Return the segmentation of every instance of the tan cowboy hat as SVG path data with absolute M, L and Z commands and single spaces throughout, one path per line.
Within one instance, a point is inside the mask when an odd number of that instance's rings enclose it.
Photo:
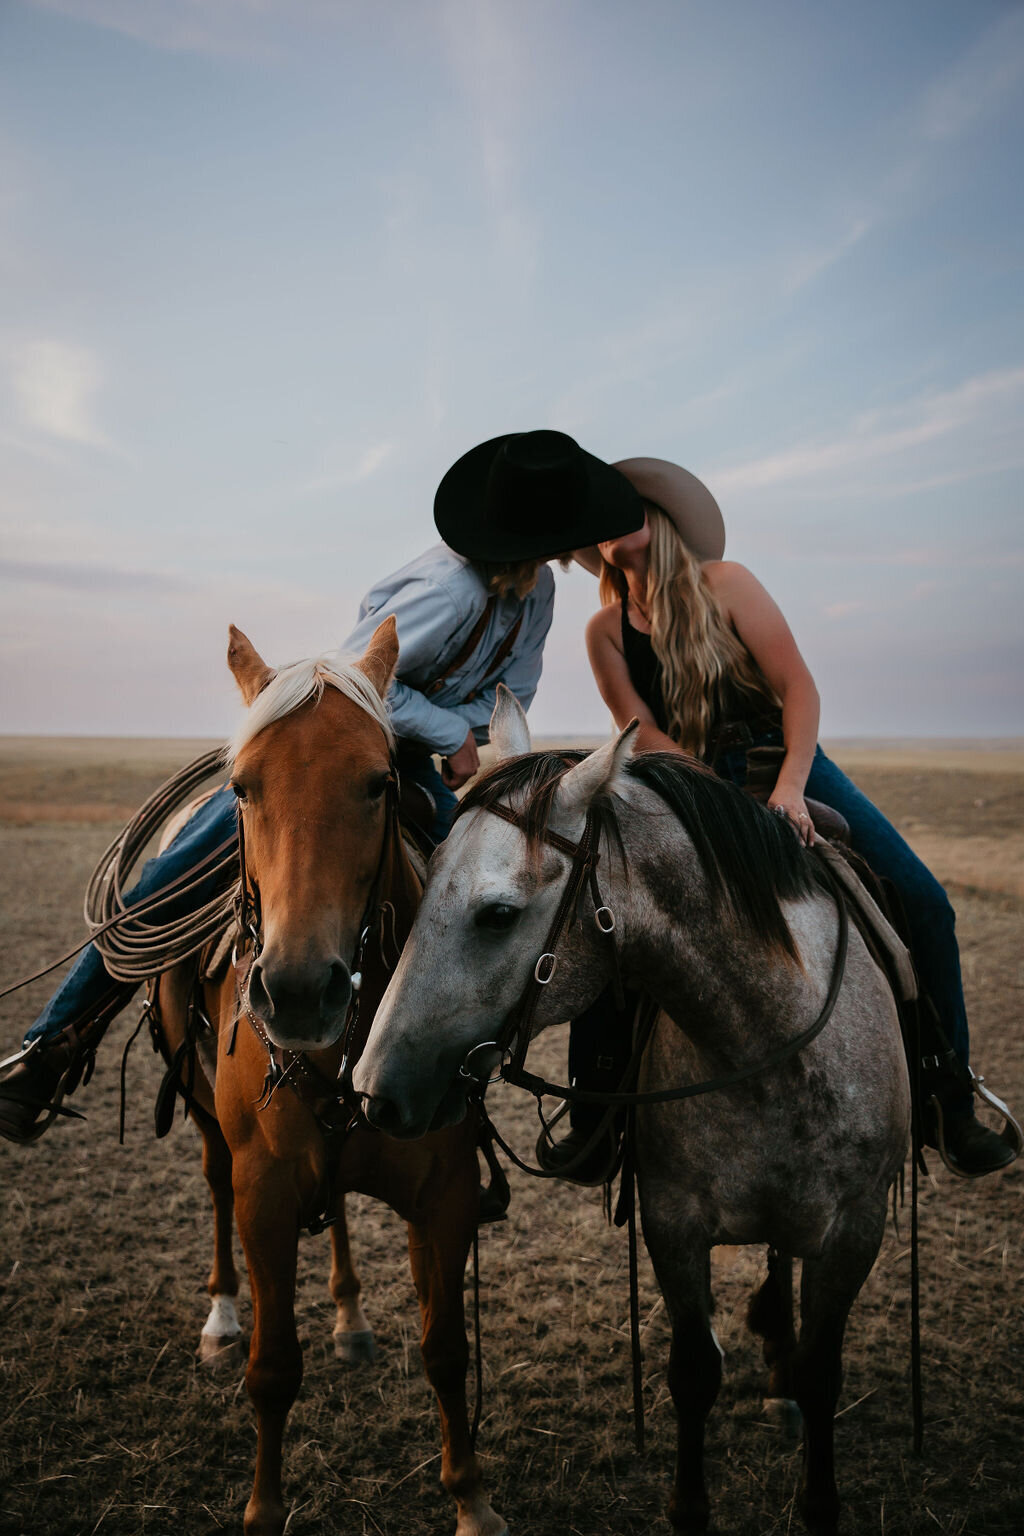
M 725 528 L 721 512 L 709 489 L 692 474 L 680 466 L 661 459 L 640 457 L 616 462 L 612 467 L 625 477 L 645 501 L 653 503 L 670 518 L 687 546 L 699 561 L 722 559 L 725 546 Z M 575 559 L 594 575 L 601 574 L 601 556 L 596 546 L 575 550 Z

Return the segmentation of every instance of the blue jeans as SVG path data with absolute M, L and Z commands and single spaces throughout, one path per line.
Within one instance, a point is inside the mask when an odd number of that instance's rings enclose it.
M 892 881 L 904 904 L 920 986 L 934 1004 L 943 1031 L 961 1064 L 969 1063 L 969 1031 L 963 992 L 958 944 L 955 935 L 955 914 L 944 889 L 883 814 L 817 746 L 805 794 L 830 806 L 846 818 L 851 830 L 851 844 L 879 877 Z M 742 786 L 746 778 L 745 748 L 725 752 L 714 764 L 720 776 Z M 782 745 L 781 733 L 773 732 L 757 738 L 754 745 Z M 954 1110 L 969 1110 L 972 1096 L 967 1095 L 962 1102 L 947 1107 Z
M 131 906 L 188 872 L 236 832 L 236 799 L 230 788 L 224 787 L 201 806 L 162 853 L 146 862 L 136 885 L 124 896 L 125 906 Z M 136 989 L 131 983 L 116 983 L 110 976 L 95 945 L 87 945 L 27 1033 L 24 1044 L 38 1037 L 53 1039 L 69 1024 L 86 1022 L 113 1003 L 124 1007 Z M 433 796 L 437 810 L 433 832 L 437 842 L 447 836 L 457 802 L 455 795 L 444 783 L 427 752 L 401 754 L 401 773 L 415 780 Z M 214 883 L 198 885 L 182 897 L 173 897 L 156 910 L 159 921 L 184 916 L 215 895 Z
M 405 748 L 398 751 L 398 766 L 400 775 L 419 784 L 434 800 L 436 812 L 432 833 L 435 842 L 443 841 L 449 832 L 458 802 L 456 795 L 445 783 L 428 752 Z

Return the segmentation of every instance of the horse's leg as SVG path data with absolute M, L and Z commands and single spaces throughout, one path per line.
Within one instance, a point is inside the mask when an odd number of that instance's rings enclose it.
M 723 1354 L 710 1324 L 711 1301 L 709 1251 L 698 1237 L 657 1221 L 659 1199 L 656 1191 L 644 1191 L 644 1236 L 672 1324 L 668 1383 L 677 1414 L 677 1455 L 674 1484 L 667 1512 L 674 1528 L 686 1532 L 703 1532 L 709 1523 L 709 1506 L 703 1470 L 705 1423 L 720 1390 Z M 665 1202 L 669 1210 L 674 1202 L 671 1191 Z
M 466 1396 L 466 1379 L 469 1354 L 466 1336 L 463 1286 L 466 1261 L 477 1222 L 479 1175 L 474 1151 L 455 1165 L 454 1176 L 423 1224 L 409 1222 L 410 1263 L 420 1305 L 422 1322 L 422 1354 L 425 1370 L 438 1399 L 442 1437 L 441 1483 L 457 1502 L 456 1536 L 505 1536 L 506 1523 L 491 1507 L 470 1438 Z
M 834 1419 L 842 1378 L 842 1345 L 848 1313 L 874 1262 L 883 1234 L 886 1215 L 885 1192 L 844 1212 L 832 1229 L 818 1258 L 804 1258 L 801 1291 L 801 1332 L 793 1360 L 793 1389 L 804 1419 L 803 1473 L 798 1498 L 799 1509 L 810 1531 L 828 1536 L 837 1529 L 839 1502 L 834 1473 Z
M 248 1263 L 254 1322 L 245 1382 L 257 1416 L 258 1441 L 253 1490 L 244 1515 L 245 1536 L 281 1536 L 286 1521 L 282 1490 L 282 1446 L 285 1421 L 301 1385 L 303 1362 L 295 1324 L 294 1309 L 299 1221 L 297 1199 L 289 1165 L 262 1162 L 240 1169 L 235 1155 L 235 1185 L 238 1225 Z
M 333 1332 L 336 1358 L 350 1364 L 373 1362 L 376 1354 L 374 1336 L 360 1302 L 361 1284 L 352 1259 L 345 1210 L 345 1196 L 342 1192 L 338 1197 L 336 1221 L 330 1229 L 332 1256 L 330 1291 L 338 1311 Z
M 766 1416 L 786 1433 L 794 1437 L 799 1434 L 801 1421 L 799 1408 L 793 1396 L 792 1361 L 797 1342 L 793 1314 L 793 1260 L 770 1249 L 768 1260 L 768 1275 L 760 1289 L 751 1297 L 747 1314 L 748 1328 L 763 1340 L 763 1356 L 769 1371 L 768 1391 L 763 1404 Z
M 233 1254 L 234 1197 L 232 1185 L 232 1160 L 230 1151 L 218 1125 L 210 1116 L 195 1117 L 203 1138 L 203 1169 L 211 1193 L 214 1212 L 214 1258 L 208 1285 L 212 1308 L 201 1333 L 197 1354 L 203 1363 L 212 1363 L 238 1355 L 234 1347 L 241 1341 L 241 1329 L 235 1306 L 239 1285 Z

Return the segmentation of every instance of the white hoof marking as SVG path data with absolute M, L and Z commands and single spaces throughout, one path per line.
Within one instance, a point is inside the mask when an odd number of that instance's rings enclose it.
M 239 1353 L 235 1346 L 239 1345 L 242 1337 L 241 1329 L 233 1297 L 225 1295 L 215 1295 L 212 1299 L 210 1313 L 201 1333 L 197 1354 L 200 1361 L 205 1364 L 219 1362 Z

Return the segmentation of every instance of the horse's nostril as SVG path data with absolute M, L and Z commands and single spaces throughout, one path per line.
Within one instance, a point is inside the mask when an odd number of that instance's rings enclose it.
M 342 961 L 338 960 L 331 964 L 329 974 L 321 999 L 321 1013 L 326 1018 L 339 1015 L 347 1009 L 352 995 L 351 975 L 347 967 Z
M 257 961 L 252 965 L 249 975 L 247 987 L 247 999 L 250 1010 L 266 1022 L 273 1016 L 273 1003 L 264 981 L 261 963 Z
M 392 1133 L 401 1128 L 402 1118 L 398 1106 L 388 1098 L 364 1096 L 364 1114 L 371 1126 L 386 1133 Z

